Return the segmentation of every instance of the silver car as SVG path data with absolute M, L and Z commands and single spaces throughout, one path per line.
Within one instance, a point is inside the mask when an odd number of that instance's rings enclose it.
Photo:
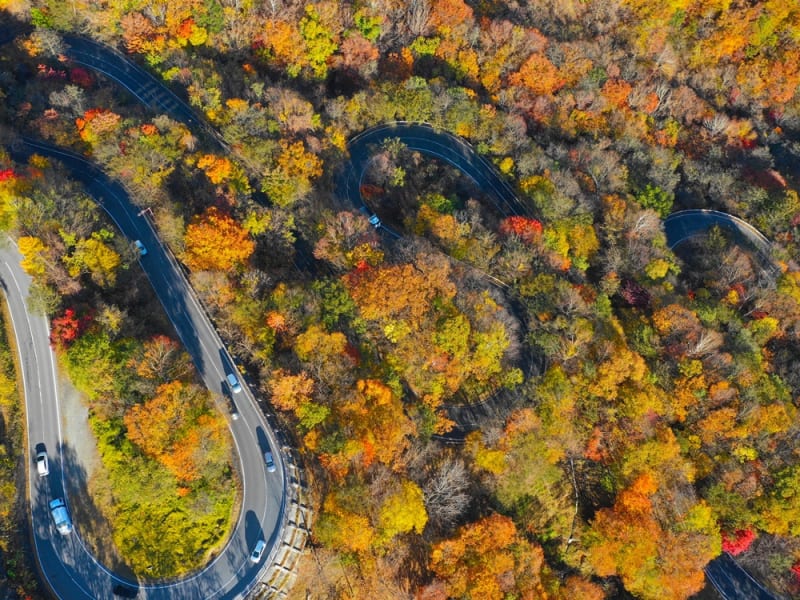
M 266 547 L 266 543 L 263 539 L 259 539 L 256 543 L 254 548 L 250 556 L 250 561 L 253 563 L 259 563 Z

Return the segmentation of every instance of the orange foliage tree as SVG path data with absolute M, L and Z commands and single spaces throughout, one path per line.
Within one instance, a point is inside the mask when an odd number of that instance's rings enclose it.
M 613 508 L 598 510 L 589 531 L 584 537 L 588 547 L 587 558 L 599 576 L 619 576 L 628 591 L 644 599 L 660 598 L 682 600 L 701 590 L 705 581 L 703 570 L 708 561 L 719 553 L 719 536 L 710 511 L 704 504 L 695 505 L 676 526 L 670 529 L 663 529 L 654 515 L 653 498 L 659 488 L 656 477 L 645 471 L 619 494 Z
M 493 514 L 460 529 L 455 538 L 438 543 L 432 549 L 430 567 L 440 582 L 444 582 L 449 597 L 465 597 L 498 600 L 511 596 L 522 597 L 545 597 L 545 592 L 541 579 L 541 570 L 544 562 L 543 551 L 539 546 L 530 543 L 518 534 L 513 521 L 503 515 Z
M 233 166 L 230 160 L 224 157 L 219 157 L 209 154 L 201 156 L 197 164 L 198 168 L 203 169 L 211 182 L 215 184 L 221 184 L 230 178 L 233 173 Z
M 182 259 L 191 270 L 198 271 L 211 270 L 226 271 L 243 266 L 255 250 L 255 243 L 250 237 L 247 231 L 232 218 L 214 207 L 210 207 L 201 215 L 195 217 L 187 228 L 184 238 L 185 248 Z
M 356 391 L 345 404 L 340 407 L 340 421 L 347 424 L 348 437 L 357 439 L 361 445 L 361 466 L 368 467 L 374 458 L 387 465 L 393 465 L 408 444 L 408 436 L 415 434 L 414 424 L 405 414 L 401 400 L 394 394 L 390 388 L 378 380 L 370 379 L 357 381 Z
M 76 124 L 79 135 L 83 141 L 92 144 L 109 135 L 115 131 L 121 122 L 121 116 L 107 109 L 95 108 L 85 111 L 83 117 L 76 118 Z
M 176 381 L 159 386 L 153 398 L 130 409 L 124 417 L 129 439 L 146 454 L 159 462 L 181 481 L 192 482 L 201 479 L 208 470 L 223 468 L 228 461 L 230 448 L 226 441 L 224 419 L 208 411 L 208 400 L 205 392 L 197 386 Z
M 530 55 L 517 72 L 511 75 L 509 80 L 512 85 L 525 87 L 536 95 L 551 95 L 563 87 L 566 81 L 556 66 L 542 53 L 535 53 Z
M 344 278 L 345 283 L 358 306 L 363 317 L 369 320 L 387 321 L 397 319 L 407 321 L 412 328 L 418 326 L 428 311 L 434 298 L 451 299 L 455 294 L 455 286 L 449 279 L 449 268 L 446 263 L 439 263 L 423 270 L 410 264 L 380 266 L 352 272 Z
M 537 240 L 541 237 L 543 230 L 541 222 L 535 219 L 521 216 L 513 216 L 503 219 L 500 224 L 499 231 L 505 235 L 513 235 L 530 244 Z
M 303 67 L 308 65 L 305 43 L 300 30 L 297 24 L 283 20 L 271 19 L 266 21 L 263 35 L 258 38 L 257 43 L 258 47 L 265 58 L 272 61 L 285 68 L 288 74 L 293 77 L 297 77 Z
M 454 30 L 459 30 L 464 27 L 469 27 L 474 23 L 473 12 L 472 8 L 462 0 L 437 0 L 431 3 L 431 10 L 429 23 L 433 27 L 442 35 L 447 36 Z

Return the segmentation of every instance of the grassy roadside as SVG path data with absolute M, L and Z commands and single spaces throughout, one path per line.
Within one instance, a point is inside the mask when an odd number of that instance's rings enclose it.
M 28 502 L 26 491 L 26 445 L 24 389 L 19 374 L 18 354 L 15 350 L 16 342 L 7 304 L 4 298 L 0 303 L 0 401 L 0 593 L 28 600 L 38 600 L 44 598 L 36 573 L 36 567 L 30 536 Z

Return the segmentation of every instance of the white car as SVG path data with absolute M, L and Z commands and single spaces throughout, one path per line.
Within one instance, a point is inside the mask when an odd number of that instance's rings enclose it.
M 56 498 L 49 503 L 50 510 L 58 532 L 63 535 L 67 535 L 72 532 L 73 528 L 72 522 L 67 511 L 65 503 L 62 498 Z
M 266 547 L 266 543 L 263 539 L 259 539 L 256 543 L 254 548 L 250 556 L 250 561 L 255 564 L 259 563 Z
M 37 453 L 35 461 L 37 470 L 39 476 L 47 476 L 49 473 L 49 467 L 47 453 L 44 451 L 40 451 L 42 452 Z
M 135 247 L 138 249 L 140 256 L 144 256 L 147 254 L 147 250 L 143 243 L 139 240 L 135 240 L 134 243 Z

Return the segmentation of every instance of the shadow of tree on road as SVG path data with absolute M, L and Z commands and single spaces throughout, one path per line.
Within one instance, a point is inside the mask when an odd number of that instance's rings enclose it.
M 89 476 L 77 457 L 73 448 L 68 444 L 64 444 L 62 451 L 64 466 L 66 492 L 75 527 L 88 551 L 106 568 L 127 579 L 136 580 L 135 576 L 129 565 L 122 560 L 113 541 L 113 531 L 110 524 L 93 498 Z

